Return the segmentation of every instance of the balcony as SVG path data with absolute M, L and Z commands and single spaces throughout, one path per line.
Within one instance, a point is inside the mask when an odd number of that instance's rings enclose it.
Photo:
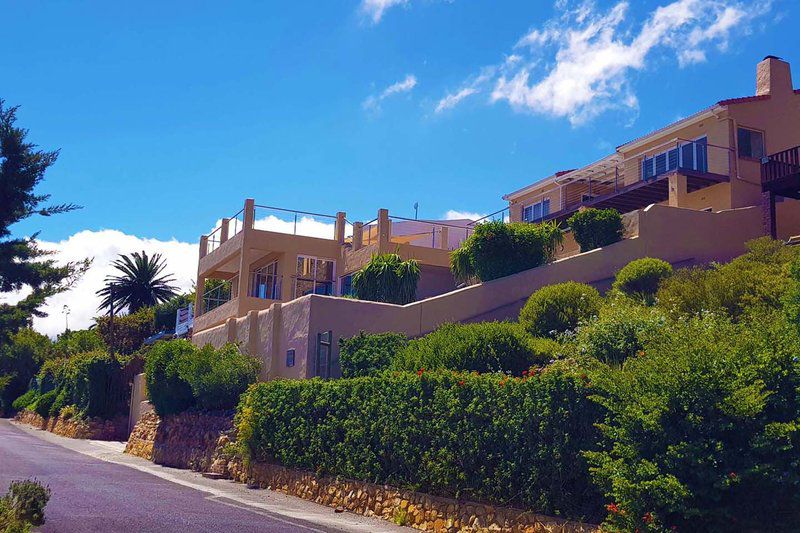
M 795 147 L 763 158 L 761 167 L 762 187 L 765 192 L 770 192 L 782 196 L 796 199 L 800 199 L 800 147 Z

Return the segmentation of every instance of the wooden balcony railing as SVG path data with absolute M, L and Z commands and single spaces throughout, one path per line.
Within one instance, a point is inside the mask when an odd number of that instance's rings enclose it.
M 762 183 L 765 184 L 793 175 L 800 174 L 800 145 L 793 148 L 776 153 L 764 158 L 761 167 Z

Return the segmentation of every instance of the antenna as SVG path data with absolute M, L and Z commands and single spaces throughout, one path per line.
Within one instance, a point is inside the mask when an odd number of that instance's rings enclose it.
M 419 206 L 418 202 L 415 202 L 413 206 L 415 211 L 415 220 L 419 219 L 418 218 L 418 208 Z

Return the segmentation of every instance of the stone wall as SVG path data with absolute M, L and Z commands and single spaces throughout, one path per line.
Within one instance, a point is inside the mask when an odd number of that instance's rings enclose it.
M 233 412 L 204 413 L 188 412 L 161 418 L 153 411 L 144 413 L 133 429 L 124 452 L 150 460 L 161 465 L 207 472 L 210 467 L 220 435 L 231 430 L 233 423 Z
M 44 418 L 32 411 L 24 410 L 16 415 L 15 420 L 31 425 L 39 429 L 43 429 L 58 435 L 71 438 L 116 441 L 124 441 L 127 436 L 128 420 L 126 416 L 119 416 L 112 420 L 105 420 L 97 418 L 85 419 L 78 419 L 57 417 Z

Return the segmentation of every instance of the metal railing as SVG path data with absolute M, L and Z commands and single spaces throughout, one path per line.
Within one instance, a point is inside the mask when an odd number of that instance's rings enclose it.
M 378 217 L 372 220 L 363 224 L 362 231 L 362 245 L 365 246 L 378 242 L 379 231 L 378 224 L 377 225 Z
M 410 232 L 396 235 L 392 229 L 392 242 L 406 243 L 411 245 L 435 248 L 444 248 L 449 249 L 458 247 L 462 241 L 467 238 L 470 228 L 462 225 L 450 224 L 446 222 L 421 220 L 392 215 L 388 219 L 405 223 L 412 228 Z M 442 238 L 443 228 L 447 228 L 447 233 L 448 243 L 442 243 Z M 449 245 L 452 241 L 457 243 L 453 246 Z
M 762 159 L 761 172 L 763 183 L 767 183 L 796 174 L 800 174 L 800 146 L 770 155 Z
M 238 274 L 229 280 L 225 280 L 216 287 L 203 295 L 203 304 L 202 313 L 208 312 L 220 306 L 233 299 L 238 297 Z
M 273 232 L 335 240 L 336 216 L 324 214 L 259 205 L 255 205 L 254 229 L 259 229 Z
M 282 276 L 275 274 L 268 274 L 260 272 L 251 272 L 250 278 L 248 295 L 255 298 L 277 300 L 281 300 L 282 280 Z
M 244 229 L 244 208 L 243 208 L 229 219 L 228 234 L 229 239 L 240 232 Z
M 206 245 L 206 254 L 207 254 L 215 250 L 220 246 L 222 242 L 221 238 L 222 234 L 222 227 L 218 226 L 207 236 Z

